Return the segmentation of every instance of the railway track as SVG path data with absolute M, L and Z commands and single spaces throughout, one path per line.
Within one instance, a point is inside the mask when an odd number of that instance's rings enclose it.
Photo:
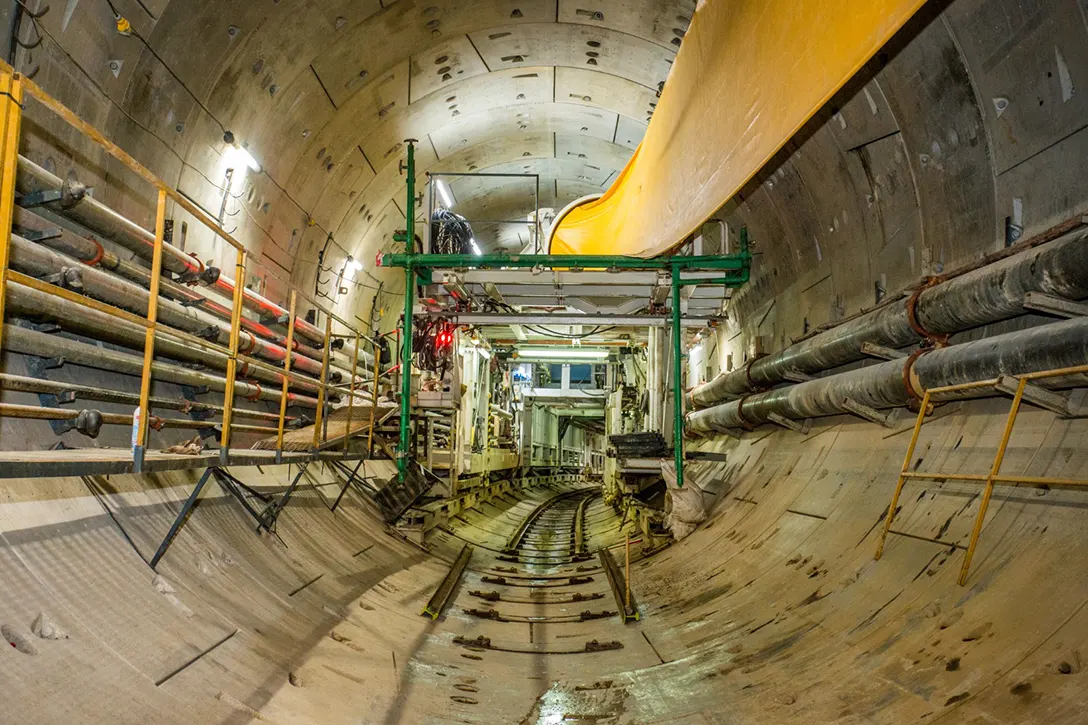
M 467 545 L 423 613 L 436 618 L 448 604 L 457 603 L 458 613 L 493 624 L 488 634 L 501 634 L 511 628 L 510 642 L 487 638 L 458 638 L 457 643 L 470 649 L 486 649 L 543 654 L 571 654 L 623 648 L 618 641 L 589 641 L 560 646 L 544 646 L 543 642 L 527 648 L 517 643 L 516 626 L 529 624 L 531 642 L 534 625 L 581 623 L 618 617 L 622 623 L 628 613 L 611 606 L 617 584 L 613 581 L 614 569 L 598 562 L 599 557 L 592 554 L 602 545 L 593 546 L 591 531 L 597 529 L 587 524 L 587 514 L 600 491 L 596 489 L 576 489 L 558 493 L 543 501 L 519 521 L 500 550 L 477 547 L 470 566 L 471 547 Z M 464 575 L 472 582 L 462 590 L 456 585 Z

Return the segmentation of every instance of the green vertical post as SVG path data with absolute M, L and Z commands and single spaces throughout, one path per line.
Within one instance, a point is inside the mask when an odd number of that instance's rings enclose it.
M 684 398 L 682 386 L 683 374 L 681 312 L 681 271 L 679 265 L 673 264 L 672 269 L 672 307 L 674 390 L 674 451 L 676 474 L 676 480 L 678 488 L 682 488 L 684 484 L 684 457 L 683 442 L 684 412 L 683 408 Z
M 415 254 L 414 244 L 415 236 L 415 180 L 414 139 L 407 139 L 407 160 L 405 168 L 407 176 L 406 224 L 405 240 L 408 263 L 405 268 L 405 301 L 402 338 L 403 344 L 401 364 L 402 388 L 400 406 L 400 432 L 397 463 L 399 480 L 403 482 L 406 476 L 410 446 L 410 409 L 413 326 L 414 289 L 415 285 L 415 268 L 412 261 Z

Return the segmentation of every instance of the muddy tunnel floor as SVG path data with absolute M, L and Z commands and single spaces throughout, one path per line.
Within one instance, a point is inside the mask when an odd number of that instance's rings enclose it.
M 235 723 L 680 723 L 1082 723 L 1088 691 L 1084 686 L 1085 597 L 1082 499 L 1075 489 L 997 486 L 966 586 L 956 582 L 977 509 L 977 487 L 959 480 L 908 485 L 881 561 L 873 556 L 910 427 L 893 430 L 836 418 L 804 434 L 785 431 L 702 445 L 726 454 L 727 461 L 691 464 L 711 516 L 690 536 L 654 553 L 632 545 L 631 586 L 638 619 L 627 623 L 598 551 L 608 550 L 622 573 L 628 523 L 577 476 L 504 492 L 450 517 L 415 545 L 386 531 L 366 497 L 350 493 L 333 514 L 320 487 L 301 487 L 273 533 L 256 534 L 239 505 L 212 483 L 155 572 L 146 564 L 196 474 L 177 471 L 149 486 L 146 479 L 114 477 L 96 499 L 80 481 L 59 478 L 47 489 L 10 495 L 0 508 L 0 631 L 8 645 L 0 654 L 0 674 L 14 698 L 5 698 L 4 723 L 54 722 Z M 1005 417 L 1001 401 L 964 403 L 927 424 L 919 443 L 920 470 L 984 471 Z M 1008 451 L 1007 469 L 1068 475 L 1088 464 L 1084 422 L 1027 410 Z M 467 546 L 471 555 L 437 620 L 420 614 Z M 287 469 L 235 469 L 235 474 L 257 489 L 287 485 Z

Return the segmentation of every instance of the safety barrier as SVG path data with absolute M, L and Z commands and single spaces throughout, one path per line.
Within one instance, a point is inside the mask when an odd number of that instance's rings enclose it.
M 28 78 L 0 60 L 0 102 L 3 106 L 0 154 L 0 227 L 5 231 L 0 236 L 0 321 L 4 312 L 4 302 L 9 284 L 16 283 L 145 328 L 139 407 L 134 415 L 133 471 L 141 472 L 150 423 L 150 392 L 156 337 L 161 334 L 226 356 L 226 381 L 220 439 L 220 461 L 225 464 L 229 457 L 232 430 L 245 428 L 233 423 L 235 390 L 240 362 L 249 367 L 265 370 L 283 378 L 277 428 L 276 462 L 282 461 L 285 422 L 291 382 L 318 387 L 318 403 L 315 417 L 313 449 L 321 445 L 323 419 L 330 389 L 329 372 L 332 341 L 337 338 L 355 338 L 350 383 L 348 387 L 348 417 L 343 447 L 346 454 L 354 410 L 360 341 L 365 339 L 373 345 L 376 364 L 371 397 L 377 403 L 380 356 L 378 343 L 295 287 L 290 285 L 287 321 L 286 353 L 282 369 L 239 352 L 248 253 L 243 244 L 222 228 L 220 224 L 181 194 Z M 145 317 L 9 269 L 12 224 L 14 216 L 19 144 L 25 97 L 30 96 L 158 190 L 157 209 L 147 312 Z M 157 318 L 168 199 L 174 202 L 236 251 L 228 347 L 158 323 Z M 317 382 L 291 371 L 297 307 L 300 296 L 325 316 L 321 373 Z M 333 320 L 348 330 L 348 334 L 333 335 Z M 3 328 L 0 324 L 0 349 L 3 345 Z
M 1043 379 L 1088 374 L 1088 365 L 1082 365 L 934 388 L 927 390 L 923 396 L 906 455 L 887 513 L 874 558 L 878 561 L 882 555 L 886 539 L 891 527 L 902 490 L 907 480 L 950 480 L 984 484 L 984 488 L 975 523 L 957 583 L 964 585 L 968 577 L 970 566 L 981 532 L 990 499 L 996 483 L 1020 483 L 1037 486 L 1088 486 L 1088 479 L 1079 479 L 1003 474 L 1001 468 L 1021 405 L 1024 400 L 1066 417 L 1082 417 L 1088 413 L 1082 410 L 1075 410 L 1069 395 L 1046 390 L 1032 382 Z M 974 474 L 910 471 L 909 469 L 925 417 L 932 411 L 931 402 L 935 395 L 941 397 L 990 389 L 1013 394 L 1012 402 L 997 450 L 988 474 Z

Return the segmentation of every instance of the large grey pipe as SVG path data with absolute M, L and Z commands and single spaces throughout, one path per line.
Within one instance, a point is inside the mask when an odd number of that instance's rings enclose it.
M 1077 230 L 1056 240 L 975 270 L 924 290 L 918 295 L 915 309 L 918 326 L 932 334 L 949 334 L 1022 315 L 1026 293 L 1036 292 L 1074 299 L 1088 298 L 1088 230 Z M 754 360 L 737 370 L 722 375 L 690 392 L 689 402 L 693 408 L 705 407 L 784 382 L 795 372 L 810 374 L 827 370 L 862 359 L 861 346 L 866 342 L 886 347 L 899 348 L 918 343 L 924 338 L 912 325 L 908 313 L 908 302 L 893 303 L 853 319 L 771 355 Z
M 1061 368 L 1088 363 L 1088 318 L 1077 318 L 930 351 L 914 359 L 895 360 L 766 392 L 691 413 L 687 417 L 688 431 L 701 435 L 757 426 L 769 421 L 772 413 L 797 420 L 849 412 L 844 404 L 846 399 L 877 409 L 905 406 L 912 397 L 908 385 L 920 396 L 927 389 L 1031 372 Z M 1078 376 L 1075 383 L 1088 384 L 1088 376 Z M 1070 384 L 1075 381 L 1066 378 L 1050 382 Z
M 47 248 L 55 253 L 50 262 L 40 255 L 32 259 L 32 250 L 22 255 L 35 264 L 34 271 L 18 270 L 34 276 L 43 276 L 60 271 L 62 267 L 73 265 L 75 260 L 106 274 L 106 278 L 113 280 L 115 275 L 145 288 L 150 289 L 150 270 L 132 262 L 119 259 L 93 239 L 80 236 L 66 229 L 58 229 L 47 220 L 25 209 L 15 209 L 15 223 L 18 228 L 39 232 L 52 232 L 34 244 L 35 248 Z M 214 325 L 220 329 L 219 340 L 223 345 L 229 337 L 230 308 L 206 297 L 189 287 L 164 278 L 160 279 L 160 299 L 165 307 L 167 300 L 179 302 L 174 308 L 188 310 L 203 320 L 202 331 Z M 282 363 L 285 338 L 268 327 L 255 323 L 243 317 L 242 324 L 243 336 L 242 349 L 253 351 L 255 355 L 277 363 Z M 313 375 L 319 375 L 323 350 L 295 343 L 292 367 Z M 352 368 L 352 361 L 340 353 L 334 353 L 329 364 L 341 372 L 332 376 L 333 382 L 339 382 Z M 371 378 L 373 358 L 370 353 L 361 350 L 357 382 Z M 146 311 L 148 294 L 144 293 L 138 310 L 113 299 L 99 298 L 140 314 Z M 170 322 L 171 326 L 193 332 L 190 328 Z M 273 347 L 265 349 L 264 341 L 270 342 Z
M 101 269 L 82 264 L 60 253 L 28 241 L 17 235 L 12 234 L 10 267 L 30 276 L 41 277 L 62 272 L 66 285 L 88 296 L 140 315 L 146 314 L 149 297 L 148 290 Z M 229 345 L 230 328 L 226 323 L 197 308 L 183 305 L 162 296 L 159 301 L 158 319 L 161 324 L 203 337 L 223 346 Z M 244 330 L 241 333 L 240 351 L 282 366 L 286 353 L 285 349 Z M 292 370 L 314 376 L 320 376 L 322 363 L 295 352 L 292 356 Z M 340 383 L 344 376 L 338 371 L 333 371 L 331 376 L 332 383 Z M 360 375 L 356 383 L 366 382 Z
M 47 319 L 68 331 L 142 351 L 144 345 L 145 327 L 14 282 L 9 281 L 7 287 L 6 308 L 13 314 L 36 319 Z M 170 337 L 164 328 L 156 333 L 155 355 L 185 362 L 194 363 L 223 371 L 227 369 L 228 356 L 220 351 L 200 347 L 189 342 Z M 240 362 L 239 375 L 280 388 L 283 381 L 282 373 L 276 373 Z M 319 390 L 318 381 L 292 380 L 292 389 L 316 395 Z
M 79 224 L 128 249 L 149 261 L 153 258 L 155 235 L 92 197 L 84 195 L 81 184 L 66 182 L 21 155 L 18 162 L 17 188 L 20 194 L 62 190 L 62 199 L 45 203 L 44 207 Z M 205 269 L 203 264 L 171 244 L 163 244 L 162 268 L 173 273 L 203 280 L 206 284 L 212 284 L 230 297 L 238 282 L 212 268 Z M 284 317 L 288 314 L 286 310 L 256 292 L 243 288 L 243 302 L 246 307 L 266 316 Z M 295 324 L 297 335 L 320 345 L 324 343 L 323 332 L 299 317 Z
M 142 374 L 143 357 L 72 340 L 61 336 L 34 331 L 13 324 L 5 323 L 3 329 L 4 347 L 6 351 L 51 358 L 60 358 L 70 363 L 95 368 L 109 372 L 137 376 Z M 152 379 L 196 387 L 204 387 L 225 393 L 226 381 L 224 377 L 155 360 L 152 365 Z M 235 389 L 237 398 L 278 402 L 281 397 L 279 388 L 258 386 L 243 380 L 237 380 Z M 288 393 L 289 404 L 316 410 L 318 400 L 312 397 Z

